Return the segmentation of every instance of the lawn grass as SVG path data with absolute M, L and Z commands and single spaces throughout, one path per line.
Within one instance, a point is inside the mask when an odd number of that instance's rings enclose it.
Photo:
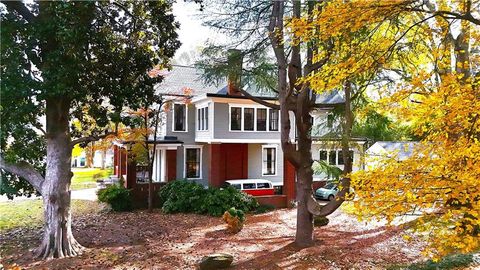
M 43 203 L 41 199 L 27 199 L 29 200 L 14 201 L 0 202 L 0 232 L 17 228 L 33 228 L 43 226 Z M 98 203 L 93 201 L 79 200 L 72 200 L 72 210 L 74 214 L 81 214 L 95 212 L 99 210 Z
M 96 188 L 96 182 L 94 178 L 95 175 L 101 175 L 100 179 L 107 177 L 113 173 L 113 169 L 110 168 L 103 170 L 99 168 L 73 168 L 72 171 L 74 175 L 72 178 L 71 190 L 76 190 L 92 188 Z

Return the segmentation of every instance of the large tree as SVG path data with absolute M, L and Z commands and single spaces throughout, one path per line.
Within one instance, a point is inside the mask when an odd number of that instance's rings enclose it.
M 119 113 L 125 106 L 135 109 L 153 99 L 153 85 L 162 78 L 152 78 L 146 73 L 156 65 L 165 66 L 179 46 L 176 31 L 178 27 L 171 12 L 171 3 L 167 1 L 134 2 L 130 1 L 74 1 L 56 2 L 40 1 L 28 4 L 22 2 L 2 1 L 1 12 L 1 54 L 2 60 L 1 73 L 1 148 L 0 167 L 2 171 L 2 185 L 11 190 L 19 186 L 14 183 L 22 183 L 20 188 L 28 189 L 25 180 L 43 197 L 45 215 L 44 236 L 37 253 L 44 258 L 71 256 L 81 253 L 82 247 L 73 237 L 71 227 L 70 186 L 72 173 L 70 167 L 72 148 L 75 144 L 93 141 L 115 131 L 107 129 L 109 121 L 119 122 L 123 120 Z M 97 128 L 84 137 L 78 137 L 82 132 L 71 125 L 73 119 L 81 122 L 88 116 L 95 119 Z
M 316 2 L 300 1 L 250 1 L 247 6 L 243 1 L 232 0 L 227 2 L 213 19 L 206 20 L 207 25 L 218 29 L 231 37 L 234 42 L 220 46 L 210 46 L 205 51 L 208 57 L 232 47 L 241 49 L 245 61 L 242 79 L 277 95 L 278 103 L 267 102 L 252 96 L 246 90 L 239 90 L 246 96 L 263 105 L 280 110 L 281 120 L 281 144 L 286 159 L 296 168 L 297 176 L 296 186 L 297 216 L 297 226 L 295 242 L 300 248 L 314 244 L 313 233 L 313 215 L 327 216 L 335 211 L 342 203 L 348 190 L 349 178 L 342 178 L 344 189 L 339 193 L 338 200 L 332 201 L 322 207 L 314 200 L 312 187 L 313 177 L 312 139 L 311 135 L 312 123 L 311 118 L 314 110 L 343 107 L 344 112 L 342 133 L 344 134 L 342 143 L 346 175 L 350 172 L 352 167 L 349 150 L 349 139 L 353 122 L 351 107 L 352 90 L 356 87 L 350 82 L 346 82 L 338 90 L 345 90 L 345 102 L 334 104 L 317 104 L 317 93 L 304 79 L 323 67 L 331 58 L 331 45 L 327 42 L 304 42 L 300 40 L 294 40 L 294 35 L 284 27 L 293 19 L 300 19 L 303 14 L 313 14 Z M 224 63 L 219 65 L 205 60 L 199 63 L 206 71 L 207 80 L 219 74 L 224 75 L 221 70 L 229 71 L 229 67 Z M 312 58 L 316 51 L 323 51 L 323 57 Z M 296 129 L 297 138 L 290 138 L 291 128 Z M 295 124 L 293 128 L 290 120 L 293 113 Z M 208 4 L 205 11 L 209 10 Z

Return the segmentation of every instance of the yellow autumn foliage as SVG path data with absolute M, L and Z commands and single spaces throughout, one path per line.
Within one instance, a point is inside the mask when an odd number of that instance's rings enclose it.
M 420 140 L 407 159 L 401 159 L 394 154 L 375 160 L 375 166 L 365 171 L 360 171 L 351 175 L 356 197 L 354 201 L 355 211 L 361 219 L 378 218 L 393 222 L 401 217 L 412 216 L 416 220 L 408 224 L 430 244 L 426 252 L 437 258 L 451 252 L 470 252 L 480 249 L 480 30 L 480 26 L 464 19 L 460 20 L 439 16 L 437 11 L 463 14 L 466 1 L 435 1 L 435 11 L 424 12 L 412 8 L 412 1 L 348 1 L 334 0 L 318 6 L 312 16 L 289 21 L 287 26 L 293 37 L 294 42 L 315 42 L 319 49 L 314 51 L 313 62 L 329 57 L 329 61 L 320 68 L 304 77 L 301 83 L 308 83 L 317 93 L 340 88 L 345 81 L 362 82 L 380 79 L 380 74 L 389 75 L 394 80 L 375 85 L 371 92 L 377 92 L 380 98 L 374 106 L 408 124 Z M 479 6 L 479 1 L 472 1 L 472 7 Z

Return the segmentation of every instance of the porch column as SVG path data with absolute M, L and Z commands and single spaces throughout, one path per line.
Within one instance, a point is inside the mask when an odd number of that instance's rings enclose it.
M 166 155 L 166 149 L 161 149 L 161 159 L 160 180 L 161 182 L 165 182 L 167 181 L 166 166 L 167 168 L 166 164 L 167 160 Z

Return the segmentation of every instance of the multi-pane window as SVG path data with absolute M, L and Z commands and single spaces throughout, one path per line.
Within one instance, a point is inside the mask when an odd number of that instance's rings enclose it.
M 321 161 L 325 161 L 326 163 L 327 159 L 327 151 L 325 150 L 320 150 L 319 155 L 320 155 L 320 159 Z
M 184 104 L 174 104 L 173 115 L 173 131 L 186 131 L 186 121 L 187 123 L 186 114 L 186 105 Z
M 343 152 L 342 150 L 341 150 L 337 152 L 338 154 L 337 158 L 338 160 L 337 164 L 340 165 L 344 165 Z
M 267 129 L 267 109 L 264 109 L 260 108 L 258 109 L 257 110 L 257 131 L 266 131 Z
M 336 156 L 337 152 L 335 151 L 330 151 L 329 154 L 329 164 L 332 165 L 336 165 L 337 161 Z
M 279 131 L 279 111 L 274 109 L 261 108 L 243 107 L 230 107 L 230 131 Z
M 331 151 L 324 150 L 320 150 L 319 153 L 319 159 L 322 161 L 328 162 L 328 164 L 333 165 L 344 165 L 343 154 L 342 150 L 329 150 Z M 354 151 L 350 150 L 349 152 L 351 161 L 353 164 L 354 156 Z
M 242 108 L 236 107 L 232 107 L 231 110 L 231 116 L 230 114 L 231 120 L 230 118 L 231 126 L 231 130 L 241 130 L 242 128 L 241 124 L 242 120 Z
M 279 124 L 278 126 L 279 118 L 279 111 L 275 109 L 270 109 L 269 122 L 269 130 L 272 131 L 278 131 L 279 129 Z
M 253 131 L 254 129 L 255 117 L 253 108 L 244 108 L 244 130 L 249 131 Z
M 276 148 L 274 147 L 264 147 L 263 150 L 262 157 L 263 161 L 262 168 L 262 174 L 265 175 L 276 175 Z
M 197 109 L 197 129 L 201 131 L 204 130 L 208 130 L 208 107 L 203 107 L 205 108 L 201 108 Z
M 185 151 L 185 177 L 188 178 L 200 178 L 201 166 L 201 149 L 199 148 L 186 148 Z

